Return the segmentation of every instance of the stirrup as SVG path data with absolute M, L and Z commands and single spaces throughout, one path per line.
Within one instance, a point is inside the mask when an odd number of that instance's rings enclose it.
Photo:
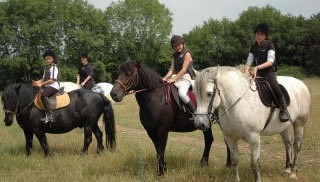
M 292 121 L 288 112 L 289 111 L 284 110 L 282 111 L 280 111 L 279 116 L 280 121 L 283 122 L 291 121 L 292 123 Z

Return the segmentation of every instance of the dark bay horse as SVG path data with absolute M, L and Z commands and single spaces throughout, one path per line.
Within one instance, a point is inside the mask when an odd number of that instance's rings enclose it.
M 171 104 L 167 103 L 165 89 L 161 76 L 144 64 L 131 60 L 123 63 L 119 68 L 119 74 L 117 79 L 110 94 L 114 101 L 120 102 L 127 93 L 132 90 L 137 91 L 141 89 L 145 90 L 136 93 L 136 99 L 140 109 L 139 113 L 140 115 L 140 120 L 143 126 L 146 130 L 154 145 L 157 153 L 158 165 L 158 175 L 163 175 L 166 169 L 166 164 L 164 158 L 165 150 L 169 131 L 180 132 L 191 132 L 196 130 L 194 122 L 189 120 L 188 116 L 175 106 Z M 205 142 L 205 146 L 202 158 L 200 162 L 201 165 L 207 165 L 211 146 L 214 139 L 213 137 L 211 127 L 209 129 L 203 132 Z
M 106 141 L 107 148 L 114 149 L 116 145 L 115 138 L 116 133 L 115 130 L 115 125 L 113 109 L 108 99 L 104 95 L 80 89 L 69 93 L 70 99 L 70 105 L 64 108 L 54 110 L 55 122 L 45 124 L 39 119 L 44 117 L 44 111 L 39 110 L 38 108 L 34 106 L 34 95 L 40 90 L 29 84 L 11 84 L 4 89 L 2 97 L 3 108 L 5 112 L 5 116 L 4 121 L 7 127 L 13 123 L 14 114 L 19 125 L 24 131 L 26 143 L 26 151 L 27 155 L 31 154 L 33 139 L 34 134 L 37 137 L 46 157 L 49 153 L 49 147 L 47 142 L 46 133 L 59 134 L 68 132 L 78 127 L 84 127 L 84 145 L 82 149 L 82 153 L 87 153 L 89 145 L 92 141 L 92 134 L 93 132 L 97 140 L 97 153 L 100 153 L 104 149 L 102 136 L 103 134 L 98 125 L 98 120 L 102 113 L 104 114 L 103 120 L 105 125 Z

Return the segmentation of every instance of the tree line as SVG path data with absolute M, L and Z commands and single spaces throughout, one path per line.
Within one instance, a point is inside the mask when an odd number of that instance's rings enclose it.
M 8 0 L 0 3 L 0 90 L 9 83 L 20 82 L 29 82 L 42 76 L 44 63 L 41 54 L 48 49 L 54 50 L 58 58 L 62 81 L 75 81 L 77 68 L 80 64 L 80 56 L 81 52 L 87 52 L 95 70 L 95 79 L 99 82 L 110 82 L 116 76 L 118 65 L 130 57 L 144 62 L 161 74 L 165 74 L 171 61 L 171 55 L 170 38 L 172 34 L 172 15 L 168 8 L 157 0 L 126 0 L 114 2 L 104 10 L 97 9 L 84 0 Z M 320 13 L 307 18 L 300 16 L 284 15 L 276 9 L 269 5 L 263 8 L 251 7 L 241 13 L 238 19 L 234 21 L 226 19 L 219 20 L 211 19 L 204 22 L 202 26 L 196 27 L 184 36 L 188 47 L 193 53 L 195 67 L 201 69 L 209 66 L 222 65 L 234 66 L 245 62 L 250 46 L 254 42 L 253 27 L 260 22 L 268 23 L 272 29 L 270 39 L 275 43 L 277 52 L 277 63 L 281 66 L 293 66 L 301 68 L 311 75 L 320 75 Z

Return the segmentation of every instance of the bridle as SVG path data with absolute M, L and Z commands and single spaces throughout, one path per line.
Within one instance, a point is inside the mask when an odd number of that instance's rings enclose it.
M 250 85 L 246 91 L 245 91 L 241 97 L 240 97 L 228 108 L 219 116 L 219 108 L 213 108 L 213 102 L 216 94 L 217 92 L 220 98 L 220 88 L 219 90 L 217 83 L 217 79 L 213 80 L 214 85 L 212 97 L 211 97 L 207 112 L 208 113 L 195 113 L 195 115 L 207 115 L 207 117 L 210 123 L 210 125 L 217 123 L 219 123 L 220 119 L 230 111 L 234 108 L 234 107 L 243 97 L 251 87 L 251 83 Z
M 207 111 L 208 112 L 198 113 L 194 113 L 194 115 L 207 115 L 208 121 L 209 119 L 210 125 L 211 125 L 218 122 L 219 119 L 218 110 L 219 109 L 213 108 L 213 102 L 216 95 L 218 93 L 219 97 L 220 95 L 220 90 L 217 85 L 216 80 L 217 79 L 213 80 L 214 85 L 212 94 Z
M 124 95 L 127 95 L 129 93 L 129 89 L 131 88 L 135 81 L 135 79 L 138 83 L 138 70 L 135 66 L 134 72 L 128 80 L 124 83 L 123 82 L 119 80 L 115 80 L 115 82 L 119 83 L 124 91 Z
M 137 93 L 149 90 L 153 90 L 152 89 L 160 87 L 169 84 L 167 83 L 163 83 L 155 86 L 151 88 L 146 88 L 138 90 L 129 91 L 136 80 L 137 83 L 138 81 L 138 76 L 139 78 L 138 69 L 135 67 L 134 73 L 131 76 L 124 84 L 123 82 L 119 80 L 115 80 L 115 82 L 117 82 L 121 87 L 124 91 L 124 95 Z
M 30 106 L 31 106 L 34 101 L 34 99 L 32 99 L 32 101 L 25 107 L 19 112 L 18 113 L 19 103 L 19 98 L 18 98 L 14 111 L 8 110 L 3 107 L 3 109 L 6 115 L 7 114 L 12 116 L 14 115 L 18 116 L 23 112 Z

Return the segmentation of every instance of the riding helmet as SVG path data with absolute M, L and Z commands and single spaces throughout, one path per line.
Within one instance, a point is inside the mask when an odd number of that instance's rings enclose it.
M 258 24 L 255 28 L 254 33 L 256 34 L 258 32 L 264 33 L 267 37 L 268 36 L 270 32 L 269 27 L 268 25 L 264 23 L 262 23 Z
M 81 53 L 81 58 L 85 58 L 88 59 L 88 54 L 86 52 L 82 52 L 84 53 Z
M 171 46 L 173 47 L 177 46 L 181 44 L 184 44 L 184 40 L 182 36 L 177 35 L 173 35 L 171 39 Z
M 50 56 L 53 57 L 54 61 L 56 57 L 55 58 L 55 53 L 51 50 L 46 50 L 48 51 L 44 52 L 43 57 L 44 59 L 46 56 Z

